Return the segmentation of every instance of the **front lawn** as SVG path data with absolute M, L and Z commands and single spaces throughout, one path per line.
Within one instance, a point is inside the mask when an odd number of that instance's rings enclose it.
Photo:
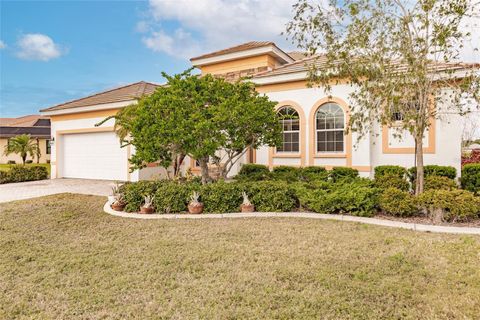
M 50 175 L 50 173 L 51 167 L 49 163 L 39 163 L 41 164 L 33 163 L 29 163 L 24 165 L 28 167 L 35 166 L 41 166 L 46 167 L 49 175 Z M 6 171 L 11 170 L 9 169 L 13 166 L 23 165 L 21 164 L 0 164 L 0 171 Z
M 278 218 L 175 220 L 144 220 L 124 219 L 107 215 L 101 210 L 106 198 L 92 196 L 63 194 L 0 205 L 0 318 L 69 319 L 147 319 L 152 318 L 179 319 L 206 318 L 229 319 L 261 318 L 366 319 L 393 318 L 411 319 L 452 318 L 476 318 L 480 311 L 480 237 L 422 233 L 360 224 L 318 220 Z

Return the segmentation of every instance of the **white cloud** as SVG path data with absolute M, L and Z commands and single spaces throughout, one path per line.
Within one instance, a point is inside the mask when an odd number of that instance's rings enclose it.
M 0 41 L 0 50 L 6 48 L 6 44 L 1 40 Z
M 271 40 L 279 43 L 284 47 L 288 45 L 281 33 L 285 30 L 285 25 L 291 17 L 294 0 L 204 0 L 200 1 L 180 0 L 176 1 L 150 0 L 149 3 L 151 19 L 151 24 L 141 20 L 136 29 L 150 31 L 143 39 L 144 44 L 150 49 L 185 58 L 249 41 L 258 40 Z M 168 31 L 163 27 L 166 21 L 180 25 L 174 32 Z
M 46 35 L 40 34 L 26 34 L 21 36 L 17 43 L 18 49 L 17 53 L 17 57 L 27 60 L 34 60 L 47 61 L 51 59 L 57 58 L 63 54 L 62 50 L 59 45 L 55 44 L 51 38 Z

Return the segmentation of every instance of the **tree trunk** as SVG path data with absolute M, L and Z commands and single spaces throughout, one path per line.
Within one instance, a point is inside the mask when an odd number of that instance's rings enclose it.
M 40 156 L 41 156 L 40 151 L 40 146 L 39 139 L 36 139 L 37 147 L 37 154 L 36 152 L 37 160 L 37 164 L 39 164 Z
M 415 194 L 418 195 L 424 192 L 424 174 L 423 151 L 423 135 L 418 133 L 415 137 L 415 146 L 416 168 L 416 177 Z
M 208 165 L 209 157 L 207 156 L 199 159 L 198 159 L 200 164 L 201 172 L 201 180 L 202 184 L 206 184 L 207 183 L 210 181 Z
M 25 154 L 23 154 L 21 155 L 22 159 L 23 165 L 25 165 L 27 155 Z

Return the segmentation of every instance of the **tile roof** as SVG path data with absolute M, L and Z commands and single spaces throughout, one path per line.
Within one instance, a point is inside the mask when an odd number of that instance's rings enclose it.
M 142 81 L 98 93 L 85 97 L 67 102 L 47 108 L 40 110 L 41 112 L 52 111 L 81 107 L 103 104 L 127 101 L 146 95 L 153 93 L 160 85 L 143 81 Z
M 38 120 L 43 119 L 48 119 L 50 118 L 44 116 L 38 115 L 26 115 L 28 116 L 24 116 L 16 118 L 0 118 L 0 126 L 5 127 L 7 126 L 12 127 L 30 127 L 34 126 L 37 122 Z
M 213 57 L 231 53 L 258 48 L 272 45 L 276 47 L 275 43 L 270 41 L 252 41 L 246 43 L 235 46 L 217 51 L 209 53 L 199 56 L 191 58 L 190 61 L 195 60 Z
M 253 76 L 253 78 L 261 78 L 300 72 L 304 72 L 308 71 L 311 66 L 314 65 L 319 69 L 327 63 L 327 57 L 324 55 L 316 55 L 314 56 L 308 57 L 294 62 L 283 65 L 275 69 L 258 73 Z M 432 72 L 446 71 L 461 70 L 469 68 L 480 68 L 480 64 L 458 63 L 438 63 L 432 63 L 430 70 Z M 407 70 L 407 65 L 403 64 L 398 61 L 395 61 L 391 64 L 396 67 L 397 71 L 400 72 Z

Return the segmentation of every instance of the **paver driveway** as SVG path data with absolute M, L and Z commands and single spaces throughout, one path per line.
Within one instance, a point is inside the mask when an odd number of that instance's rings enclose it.
M 75 179 L 53 179 L 51 180 L 45 180 L 4 184 L 0 185 L 0 203 L 37 197 L 60 193 L 73 193 L 106 196 L 110 194 L 113 181 L 99 180 Z

